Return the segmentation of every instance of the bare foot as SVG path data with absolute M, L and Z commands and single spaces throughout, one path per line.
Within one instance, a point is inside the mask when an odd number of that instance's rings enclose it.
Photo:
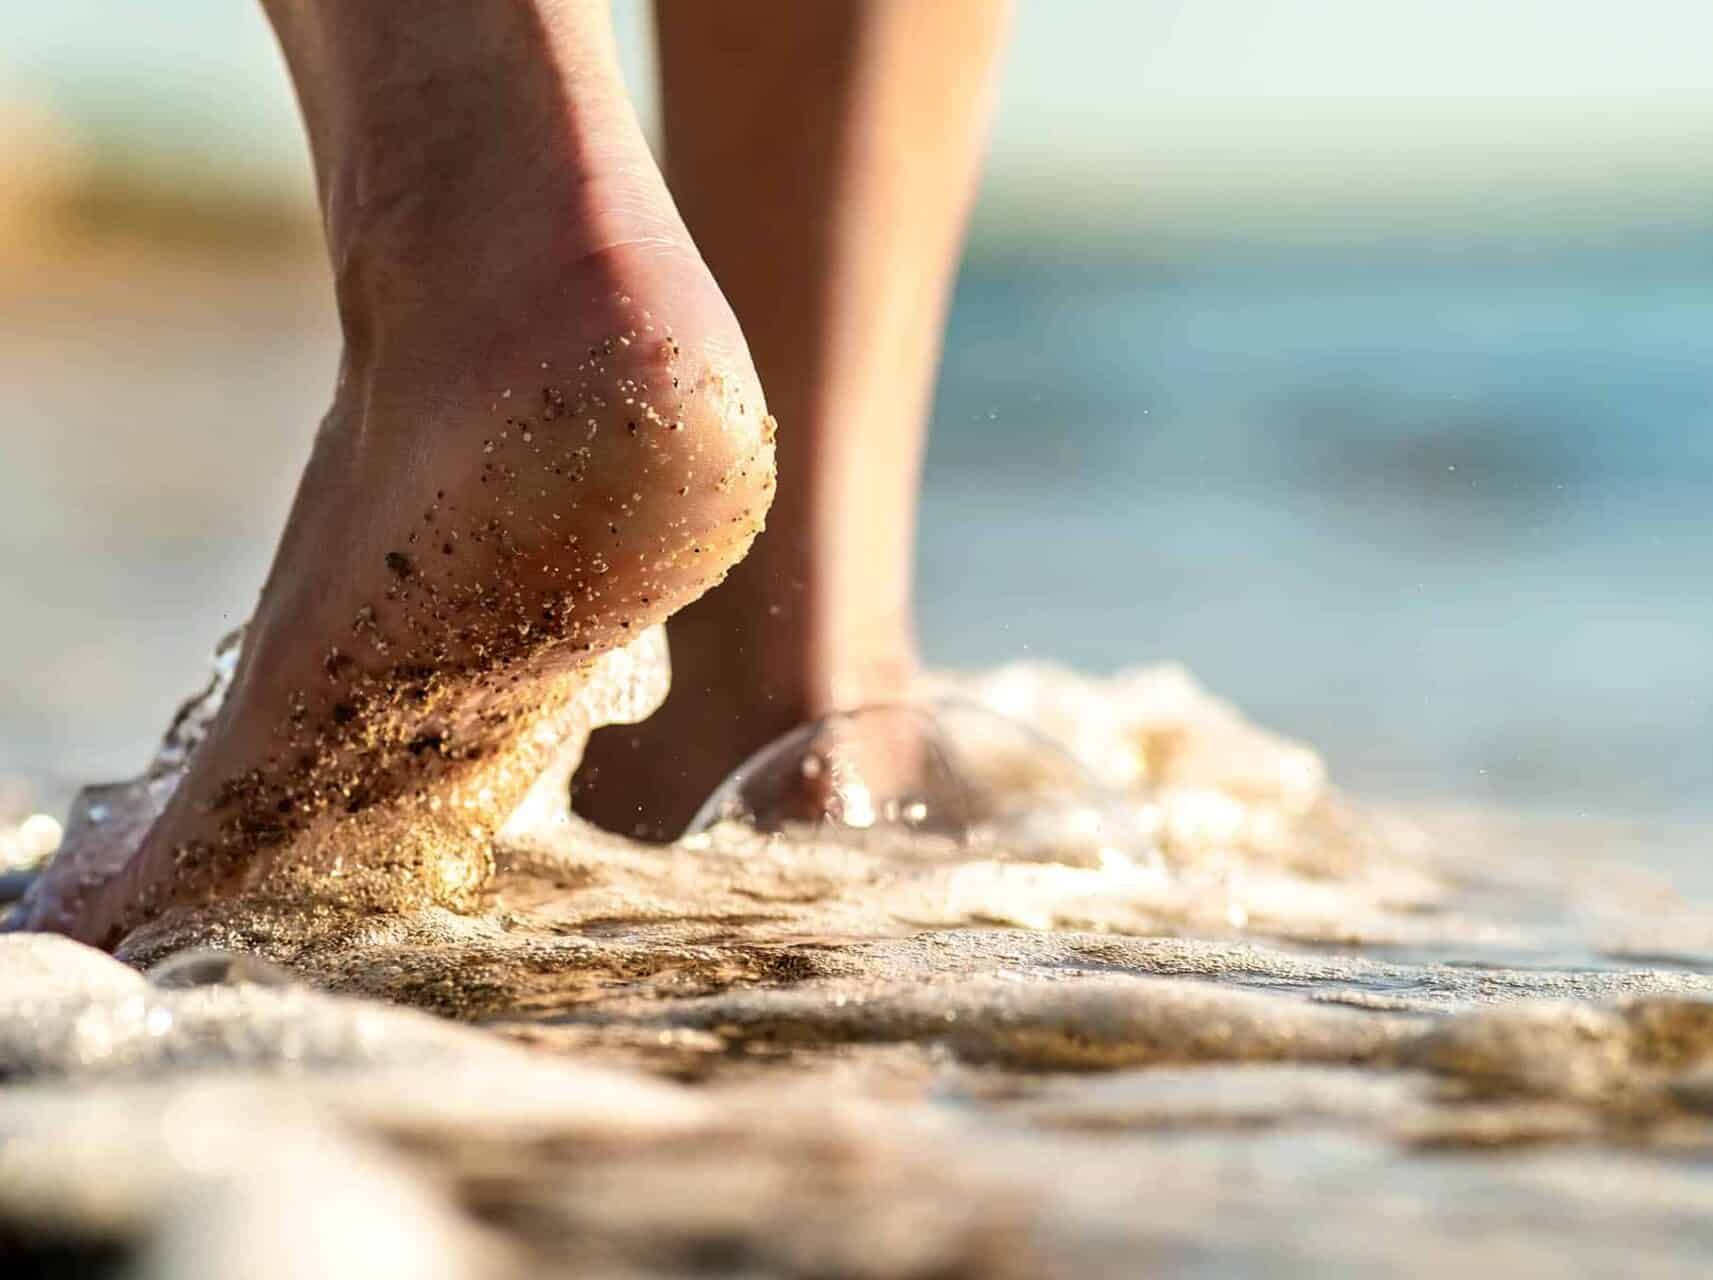
M 673 680 L 665 703 L 643 722 L 600 729 L 589 742 L 573 784 L 573 805 L 581 816 L 621 835 L 658 842 L 676 839 L 722 780 L 750 756 L 787 733 L 836 710 L 909 701 L 916 668 L 908 646 L 890 643 L 904 628 L 849 629 L 845 642 L 807 637 L 802 630 L 815 613 L 801 576 L 783 571 L 763 543 L 788 529 L 771 530 L 723 586 L 676 615 L 668 627 Z M 821 665 L 828 658 L 839 662 L 834 670 Z M 869 744 L 884 753 L 892 744 Z
M 657 5 L 668 173 L 697 241 L 742 321 L 774 410 L 791 428 L 779 451 L 780 495 L 765 534 L 726 586 L 685 610 L 668 628 L 674 657 L 673 688 L 663 709 L 640 726 L 601 730 L 592 740 L 577 782 L 578 811 L 617 832 L 670 839 L 727 773 L 772 739 L 827 712 L 908 698 L 915 659 L 910 594 L 918 464 L 945 311 L 977 170 L 1007 5 L 985 0 L 895 4 L 721 0 Z
M 340 378 L 242 651 L 231 693 L 158 821 L 110 867 L 51 867 L 24 922 L 105 946 L 165 908 L 245 891 L 319 893 L 380 908 L 423 901 L 465 907 L 485 880 L 491 837 L 566 740 L 587 729 L 576 695 L 591 661 L 702 594 L 742 557 L 760 527 L 773 492 L 773 427 L 736 323 L 673 210 L 613 71 L 603 27 L 566 32 L 600 7 L 469 6 L 439 1 L 407 14 L 379 5 L 344 11 L 332 2 L 275 13 L 315 140 L 347 344 Z

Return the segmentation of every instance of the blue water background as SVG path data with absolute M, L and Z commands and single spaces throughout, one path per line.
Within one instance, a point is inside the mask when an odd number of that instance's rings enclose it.
M 1689 237 L 1565 253 L 1261 253 L 1163 265 L 985 261 L 964 272 L 953 311 L 928 460 L 919 567 L 920 616 L 930 659 L 959 667 L 1031 655 L 1103 670 L 1150 658 L 1176 658 L 1262 721 L 1321 746 L 1341 780 L 1360 790 L 1610 812 L 1704 814 L 1713 791 L 1713 430 L 1713 240 Z

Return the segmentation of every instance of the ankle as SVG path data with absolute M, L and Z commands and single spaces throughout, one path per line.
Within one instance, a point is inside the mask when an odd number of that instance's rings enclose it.
M 913 645 L 900 639 L 890 645 L 869 647 L 858 653 L 839 654 L 834 661 L 826 663 L 815 684 L 824 705 L 823 714 L 832 711 L 849 710 L 864 706 L 897 703 L 907 700 L 915 683 L 920 664 Z
M 746 560 L 717 591 L 676 617 L 669 628 L 675 690 L 701 703 L 728 693 L 741 705 L 733 713 L 764 722 L 778 733 L 833 712 L 907 699 L 920 665 L 907 616 L 886 619 L 872 611 L 841 626 L 812 601 L 812 590 L 799 580 L 779 579 L 769 591 Z

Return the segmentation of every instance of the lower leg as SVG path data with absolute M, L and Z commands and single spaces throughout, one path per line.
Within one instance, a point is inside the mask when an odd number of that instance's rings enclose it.
M 779 444 L 780 494 L 765 534 L 723 587 L 676 618 L 670 629 L 674 687 L 664 708 L 645 724 L 597 733 L 579 778 L 578 809 L 615 830 L 658 837 L 674 835 L 724 773 L 777 734 L 829 710 L 897 697 L 908 685 L 915 659 L 910 590 L 919 458 L 947 302 L 975 181 L 1006 9 L 998 0 L 831 0 L 786 6 L 763 0 L 659 0 L 658 11 L 668 176 L 698 245 L 741 320 L 772 407 L 785 427 Z

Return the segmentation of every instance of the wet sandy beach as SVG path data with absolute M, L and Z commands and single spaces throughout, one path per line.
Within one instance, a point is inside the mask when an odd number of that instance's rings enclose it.
M 865 830 L 759 833 L 744 815 L 662 850 L 600 835 L 544 805 L 506 829 L 485 910 L 360 916 L 275 902 L 176 913 L 130 937 L 117 961 L 51 936 L 0 935 L 0 1244 L 54 1274 L 229 1276 L 843 1275 L 1440 1274 L 1451 1265 L 1532 1274 L 1695 1274 L 1713 1237 L 1713 914 L 1631 867 L 1598 863 L 1623 849 L 1618 828 L 1560 830 L 1477 815 L 1384 816 L 1341 796 L 1310 749 L 1256 729 L 1176 668 L 1144 668 L 1101 682 L 1039 665 L 936 681 L 925 693 L 957 696 L 1064 741 L 1098 788 L 1099 813 L 1041 805 L 947 839 L 883 821 Z M 977 750 L 957 767 L 1019 784 L 1020 753 Z

